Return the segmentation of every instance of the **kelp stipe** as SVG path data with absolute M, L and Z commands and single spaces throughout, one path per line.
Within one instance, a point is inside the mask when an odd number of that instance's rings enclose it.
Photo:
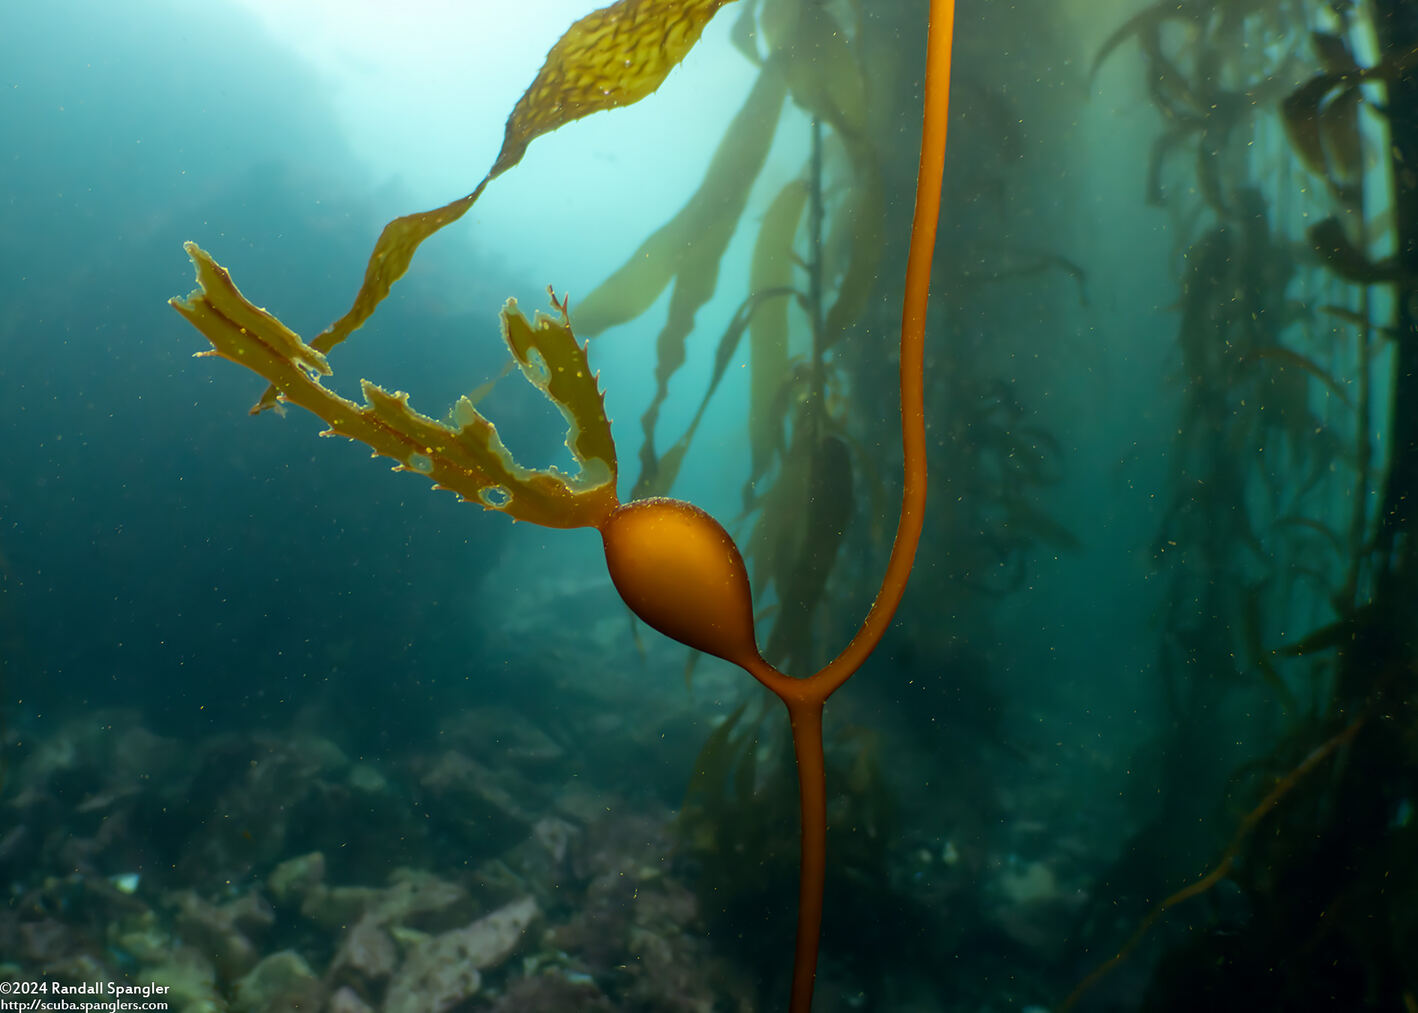
M 241 295 L 225 270 L 192 242 L 186 247 L 197 268 L 198 290 L 171 303 L 213 343 L 210 352 L 252 369 L 272 384 L 253 411 L 293 401 L 322 418 L 334 433 L 358 440 L 462 497 L 518 518 L 553 527 L 595 527 L 602 535 L 609 573 L 622 598 L 645 622 L 682 643 L 735 663 L 781 698 L 789 713 L 798 768 L 802 825 L 799 915 L 790 1000 L 792 1013 L 811 1009 L 821 923 L 826 860 L 826 817 L 822 722 L 823 704 L 864 662 L 882 638 L 902 597 L 922 531 L 926 489 L 923 367 L 926 313 L 943 175 L 954 0 L 932 0 L 929 16 L 922 143 L 901 324 L 900 375 L 905 476 L 897 532 L 881 587 L 861 627 L 838 657 L 809 678 L 791 679 L 764 660 L 756 644 L 748 572 L 732 537 L 709 514 L 684 501 L 658 497 L 621 504 L 615 492 L 616 458 L 600 391 L 562 303 L 551 297 L 560 319 L 539 315 L 530 324 L 510 300 L 502 315 L 502 334 L 527 378 L 561 408 L 569 423 L 568 444 L 581 470 L 577 476 L 524 469 L 511 459 L 492 424 L 465 398 L 454 409 L 455 428 L 412 411 L 405 396 L 363 382 L 365 405 L 358 405 L 324 388 L 319 379 L 331 373 L 325 354 L 365 321 L 407 268 L 421 240 L 464 214 L 492 179 L 518 162 L 531 139 L 591 112 L 631 103 L 654 91 L 726 0 L 623 0 L 578 21 L 552 49 L 545 65 L 508 120 L 503 148 L 489 173 L 470 194 L 433 211 L 397 219 L 386 226 L 369 260 L 363 284 L 349 312 L 309 344 Z

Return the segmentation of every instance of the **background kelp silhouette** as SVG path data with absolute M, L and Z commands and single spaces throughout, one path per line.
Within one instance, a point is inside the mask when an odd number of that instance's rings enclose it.
M 1084 944 L 1106 937 L 1111 956 L 1082 980 L 1060 1009 L 1085 1001 L 1145 942 L 1158 960 L 1142 1009 L 1418 1009 L 1418 926 L 1413 917 L 1413 800 L 1418 784 L 1414 691 L 1418 668 L 1418 558 L 1414 540 L 1418 413 L 1415 271 L 1418 187 L 1409 167 L 1418 139 L 1418 13 L 1411 4 L 1201 3 L 1151 5 L 1116 28 L 1095 56 L 1093 75 L 1126 42 L 1141 48 L 1150 97 L 1168 124 L 1153 145 L 1144 189 L 1148 202 L 1172 211 L 1182 266 L 1176 338 L 1182 399 L 1170 495 L 1153 551 L 1168 585 L 1158 660 L 1175 723 L 1154 745 L 1160 805 L 1105 876 L 1114 889 L 1106 911 L 1095 906 L 1081 925 Z M 1217 727 L 1240 708 L 1254 707 L 1278 741 L 1259 751 Z M 1193 166 L 1182 187 L 1171 182 L 1183 154 Z M 1253 47 L 1260 35 L 1285 39 L 1284 46 Z M 1219 812 L 1208 782 L 1228 798 Z M 1300 18 L 1307 31 L 1285 33 Z
M 901 326 L 900 363 L 905 480 L 897 535 L 881 588 L 859 632 L 839 656 L 808 679 L 789 679 L 765 660 L 757 648 L 747 570 L 730 535 L 707 514 L 686 502 L 653 496 L 621 505 L 616 496 L 617 461 L 596 378 L 570 327 L 566 301 L 550 296 L 561 320 L 539 316 L 530 325 L 510 299 L 501 316 L 503 337 L 527 378 L 561 408 L 571 428 L 567 441 L 580 472 L 530 471 L 514 463 L 491 424 L 466 396 L 453 409 L 454 428 L 413 412 L 406 398 L 363 381 L 363 407 L 325 390 L 318 378 L 331 373 L 325 355 L 370 317 L 427 236 L 462 216 L 494 178 L 518 163 L 533 138 L 589 113 L 630 103 L 652 92 L 688 50 L 724 0 L 623 0 L 577 21 L 560 40 L 507 122 L 503 147 L 488 174 L 469 195 L 440 208 L 389 222 L 378 240 L 352 309 L 309 344 L 241 296 L 225 271 L 192 242 L 186 247 L 197 267 L 199 290 L 172 304 L 213 343 L 212 353 L 246 366 L 272 382 L 253 412 L 290 401 L 328 422 L 328 434 L 355 438 L 463 497 L 516 518 L 553 527 L 596 527 L 603 537 L 609 573 L 625 602 L 648 624 L 687 645 L 737 664 L 779 697 L 788 708 L 799 771 L 802 848 L 798 931 L 790 1006 L 800 1012 L 811 1008 L 826 871 L 826 801 L 822 730 L 822 705 L 861 665 L 880 641 L 904 592 L 923 524 L 925 501 L 924 351 L 926 311 L 943 170 L 954 6 L 952 0 L 934 0 L 930 15 L 921 159 Z M 716 209 L 718 241 L 688 247 L 708 254 L 668 257 L 645 248 L 587 301 L 611 323 L 641 313 L 668 280 L 627 282 L 624 276 L 671 261 L 678 280 L 666 330 L 660 335 L 656 396 L 646 414 L 640 493 L 670 485 L 696 418 L 664 470 L 653 449 L 654 424 L 697 308 L 712 292 L 717 262 L 738 218 Z M 862 138 L 861 90 L 827 93 L 829 82 L 853 81 L 839 36 L 817 5 L 782 4 L 794 44 L 820 68 L 817 51 L 827 46 L 829 75 L 804 70 L 803 55 L 781 68 L 774 43 L 746 111 L 766 92 L 779 107 L 795 68 L 805 104 L 835 127 L 871 202 L 881 203 L 872 155 Z M 871 206 L 858 215 L 853 258 L 826 319 L 821 319 L 821 263 L 814 263 L 809 294 L 815 328 L 809 414 L 798 420 L 812 465 L 810 475 L 843 460 L 824 452 L 822 349 L 860 310 L 878 242 Z M 821 137 L 814 126 L 814 233 L 821 230 Z M 790 227 L 801 213 L 802 197 L 791 185 L 778 200 L 797 214 L 774 208 Z M 766 296 L 789 293 L 762 288 L 744 303 L 747 314 Z M 615 310 L 605 308 L 645 290 L 650 298 Z M 734 343 L 726 335 L 710 394 Z M 786 339 L 778 327 L 775 360 L 781 360 Z M 728 332 L 734 341 L 748 323 L 736 320 Z M 676 232 L 673 222 L 646 246 Z M 668 248 L 686 249 L 681 235 Z M 819 500 L 823 483 L 810 483 Z

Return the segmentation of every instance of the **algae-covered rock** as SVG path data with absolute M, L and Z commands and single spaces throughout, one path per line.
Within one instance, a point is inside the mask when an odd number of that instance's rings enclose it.
M 362 886 L 346 886 L 328 887 L 321 885 L 308 890 L 301 903 L 300 910 L 304 917 L 327 929 L 341 929 L 358 921 L 366 911 L 377 904 L 384 892 L 378 888 Z
M 554 971 L 548 971 L 535 976 L 517 980 L 492 1007 L 492 1013 L 565 1013 L 573 1010 L 579 1013 L 613 1013 L 615 1007 L 588 976 L 582 975 L 572 978 Z
M 390 874 L 390 886 L 383 891 L 371 911 L 385 923 L 411 926 L 434 932 L 465 924 L 475 911 L 464 888 L 425 870 L 400 868 Z
M 165 959 L 142 967 L 139 973 L 133 976 L 133 980 L 157 982 L 168 987 L 164 997 L 173 1013 L 222 1013 L 227 1009 L 227 1005 L 215 988 L 216 974 L 214 967 L 202 954 L 189 947 L 180 947 L 168 953 Z
M 411 946 L 389 986 L 384 1008 L 386 1013 L 438 1013 L 451 1008 L 477 993 L 481 985 L 480 971 L 499 966 L 520 947 L 530 926 L 540 912 L 534 898 L 525 897 L 501 908 L 465 927 L 427 938 Z
M 346 932 L 329 970 L 332 980 L 342 980 L 354 975 L 367 982 L 377 982 L 390 976 L 397 966 L 399 954 L 393 937 L 375 914 L 367 914 Z
M 357 992 L 348 986 L 339 988 L 331 997 L 326 1007 L 326 1013 L 374 1013 L 374 1008 L 367 1003 Z
M 547 896 L 560 889 L 572 880 L 571 857 L 573 849 L 580 841 L 581 829 L 564 820 L 551 815 L 538 820 L 527 838 L 503 856 L 504 864 L 515 872 L 520 887 L 514 895 L 530 892 L 538 896 Z M 486 863 L 478 868 L 480 873 L 491 870 L 491 866 Z
M 323 884 L 325 873 L 325 859 L 323 853 L 317 851 L 282 861 L 272 871 L 267 879 L 267 885 L 276 903 L 283 906 L 298 906 L 310 890 Z
M 150 964 L 163 961 L 172 945 L 171 936 L 154 911 L 148 910 L 141 913 L 127 916 L 109 925 L 106 934 L 110 950 L 123 954 L 141 964 Z
M 209 954 L 224 979 L 231 980 L 250 970 L 260 958 L 260 947 L 252 940 L 273 923 L 274 916 L 266 902 L 256 894 L 246 894 L 228 903 L 217 905 L 204 900 L 191 890 L 183 890 L 172 895 L 171 901 L 177 908 L 175 923 L 183 938 Z
M 455 750 L 449 750 L 442 754 L 422 776 L 421 787 L 425 795 L 424 805 L 461 836 L 467 847 L 490 856 L 516 844 L 529 834 L 535 818 L 518 801 L 527 791 L 513 772 L 503 768 L 491 768 Z
M 439 741 L 449 743 L 453 748 L 484 762 L 499 766 L 511 764 L 529 773 L 542 775 L 558 766 L 566 758 L 566 750 L 522 713 L 505 707 L 484 706 L 456 712 L 439 723 Z
M 313 1011 L 319 1009 L 324 997 L 323 986 L 302 957 L 292 950 L 282 950 L 264 958 L 245 976 L 236 983 L 234 1000 L 231 1007 L 234 1013 L 286 1013 L 290 1011 Z
M 349 785 L 359 791 L 373 795 L 383 795 L 389 791 L 389 782 L 382 772 L 372 765 L 367 763 L 356 763 L 350 768 L 346 780 Z
M 414 925 L 425 930 L 438 931 L 466 922 L 471 913 L 467 890 L 425 871 L 399 868 L 391 874 L 389 887 L 347 886 L 330 887 L 315 885 L 306 892 L 301 903 L 301 915 L 326 928 L 345 929 L 369 915 L 379 924 L 394 926 Z

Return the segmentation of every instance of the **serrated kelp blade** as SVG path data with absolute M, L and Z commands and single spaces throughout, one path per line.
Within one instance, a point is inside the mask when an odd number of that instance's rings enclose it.
M 605 412 L 604 395 L 589 364 L 585 347 L 577 341 L 562 306 L 552 302 L 558 309 L 557 319 L 538 312 L 531 323 L 517 308 L 516 301 L 509 298 L 501 314 L 503 335 L 514 357 L 528 379 L 558 407 L 568 423 L 567 446 L 581 469 L 580 474 L 568 478 L 568 483 L 574 490 L 589 490 L 603 485 L 614 489 L 617 476 L 617 459 L 609 421 Z
M 183 245 L 194 265 L 198 287 L 185 298 L 173 298 L 169 303 L 213 343 L 213 353 L 266 375 L 268 370 L 283 375 L 289 370 L 302 377 L 308 374 L 329 375 L 331 371 L 325 357 L 264 309 L 256 307 L 243 297 L 226 271 L 195 243 L 189 242 Z
M 578 19 L 549 51 L 544 64 L 507 121 L 502 148 L 489 176 L 495 177 L 519 162 L 532 139 L 595 112 L 630 105 L 655 91 L 698 40 L 709 20 L 728 0 L 621 0 Z
M 301 406 L 327 423 L 331 432 L 365 443 L 377 454 L 393 459 L 403 466 L 435 478 L 436 482 L 474 500 L 480 490 L 504 476 L 489 473 L 471 460 L 452 462 L 444 457 L 447 446 L 455 442 L 458 433 L 409 409 L 405 394 L 389 394 L 372 384 L 364 384 L 367 405 L 361 406 L 325 388 L 317 377 L 331 373 L 323 357 L 272 315 L 253 306 L 237 289 L 227 271 L 191 242 L 186 247 L 196 267 L 199 288 L 185 299 L 171 302 L 211 342 L 215 354 L 246 367 L 269 381 L 285 401 Z
M 368 261 L 363 282 L 349 310 L 310 344 L 326 353 L 361 326 L 407 270 L 419 245 L 432 234 L 460 218 L 475 203 L 489 182 L 519 162 L 533 138 L 597 111 L 631 104 L 652 93 L 695 44 L 710 19 L 728 0 L 624 0 L 579 19 L 558 41 L 508 119 L 501 150 L 492 168 L 472 192 L 441 207 L 396 218 L 385 226 Z M 263 408 L 274 403 L 275 391 L 268 391 L 261 401 Z
M 466 499 L 524 521 L 554 528 L 597 526 L 615 506 L 614 486 L 577 490 L 560 473 L 528 469 L 516 463 L 501 440 L 495 426 L 463 398 L 455 408 L 456 430 L 411 409 L 404 393 L 391 394 L 365 380 L 363 387 L 369 411 L 382 425 L 406 438 L 412 450 L 412 458 L 403 462 L 406 468 L 427 475 L 441 488 L 457 492 Z M 332 424 L 333 431 L 371 443 L 366 436 Z
M 485 497 L 485 490 L 499 488 L 506 490 L 509 496 L 529 479 L 533 473 L 516 464 L 502 442 L 493 424 L 474 410 L 472 419 L 460 411 L 461 426 L 457 430 L 412 409 L 405 392 L 390 392 L 366 380 L 360 383 L 366 402 L 357 421 L 342 419 L 331 422 L 331 432 L 373 445 L 367 430 L 371 427 L 398 435 L 399 444 L 408 448 L 403 455 L 389 453 L 408 468 L 429 476 L 439 487 L 457 492 L 466 499 L 497 509 L 507 509 L 510 503 L 501 506 Z
M 240 293 L 225 270 L 194 244 L 188 244 L 200 287 L 185 299 L 173 299 L 171 304 L 205 335 L 218 355 L 252 370 L 272 384 L 284 400 L 304 408 L 324 421 L 332 433 L 363 442 L 378 455 L 394 459 L 400 469 L 426 475 L 440 487 L 522 520 L 558 528 L 598 525 L 615 505 L 613 486 L 581 492 L 571 489 L 559 474 L 530 471 L 515 464 L 498 437 L 495 428 L 463 399 L 458 411 L 460 426 L 456 430 L 411 409 L 403 393 L 390 393 L 369 382 L 362 384 L 367 404 L 361 406 L 323 387 L 318 377 L 330 373 L 324 358 L 273 316 L 253 306 Z

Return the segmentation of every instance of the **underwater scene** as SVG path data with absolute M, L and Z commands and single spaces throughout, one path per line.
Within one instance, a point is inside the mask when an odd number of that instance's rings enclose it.
M 352 1013 L 1001 1013 L 1418 1010 L 1418 4 L 1405 0 L 673 0 L 376 3 L 372 0 L 50 0 L 0 11 L 0 1008 Z

